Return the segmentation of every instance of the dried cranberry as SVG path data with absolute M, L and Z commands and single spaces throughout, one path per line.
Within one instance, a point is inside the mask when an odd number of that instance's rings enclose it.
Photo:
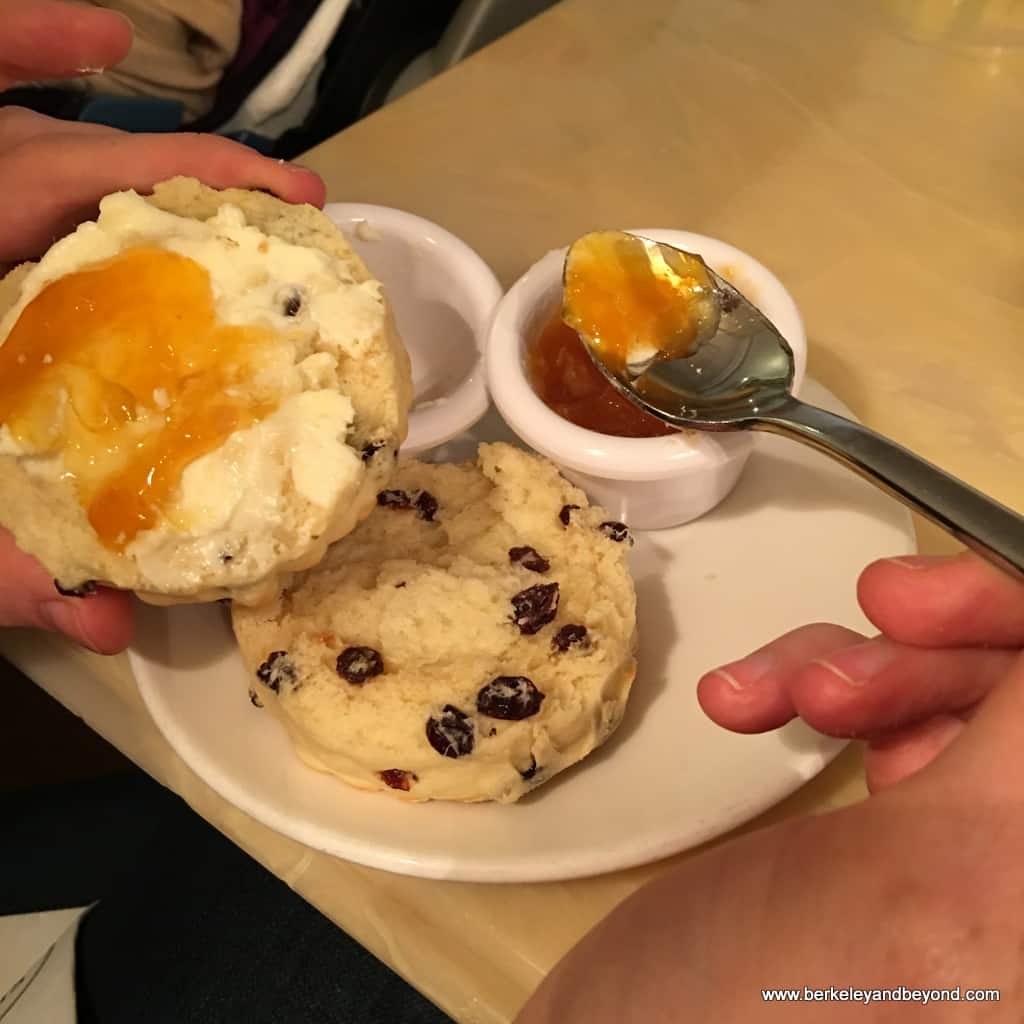
M 610 539 L 615 542 L 632 541 L 629 531 L 623 523 L 612 521 L 608 521 L 600 524 L 599 529 L 603 533 Z
M 441 755 L 452 758 L 457 758 L 472 753 L 475 741 L 474 726 L 468 715 L 452 705 L 445 705 L 440 715 L 429 718 L 426 725 L 426 737 L 431 746 Z
M 540 709 L 545 696 L 530 679 L 522 676 L 498 676 L 479 690 L 476 702 L 477 710 L 488 717 L 505 720 L 518 721 L 535 715 Z
M 414 503 L 417 514 L 420 518 L 426 521 L 433 521 L 435 515 L 438 510 L 439 506 L 437 499 L 427 491 L 422 491 L 416 498 Z
M 531 635 L 536 633 L 546 624 L 552 621 L 556 616 L 559 600 L 559 584 L 555 583 L 534 585 L 514 595 L 511 599 L 513 610 L 512 620 L 523 635 Z
M 405 770 L 395 769 L 382 770 L 378 773 L 383 782 L 390 788 L 409 792 L 412 782 L 418 781 L 418 777 L 414 774 Z
M 94 593 L 98 587 L 95 581 L 88 580 L 75 587 L 65 588 L 55 578 L 54 583 L 55 588 L 60 595 L 71 597 L 85 597 Z
M 581 507 L 574 504 L 566 504 L 561 509 L 559 513 L 559 518 L 563 525 L 567 527 L 570 525 L 571 515 L 572 511 L 577 510 Z
M 371 647 L 363 646 L 351 646 L 344 649 L 338 656 L 336 660 L 336 672 L 352 684 L 362 684 L 371 678 L 380 674 L 383 670 L 383 662 L 380 653 Z
M 538 770 L 538 766 L 535 757 L 531 754 L 531 764 L 525 769 L 520 769 L 519 772 L 523 780 L 528 781 L 534 777 Z
M 259 667 L 256 672 L 257 678 L 272 691 L 279 692 L 282 681 L 295 685 L 296 673 L 294 665 L 289 659 L 286 651 L 274 651 L 269 654 L 267 658 Z
M 377 496 L 377 505 L 394 509 L 407 509 L 412 507 L 412 502 L 408 493 L 402 490 L 392 489 L 379 492 Z
M 248 694 L 250 701 L 255 708 L 262 708 L 264 706 L 256 691 L 250 688 Z
M 370 442 L 362 447 L 361 454 L 362 461 L 367 462 L 380 450 L 387 446 L 384 441 L 377 441 L 375 442 Z
M 550 562 L 532 547 L 528 546 L 510 548 L 508 554 L 511 563 L 518 563 L 528 570 L 539 573 L 546 573 L 550 568 Z
M 559 629 L 552 641 L 552 647 L 558 651 L 565 652 L 573 645 L 589 646 L 587 627 L 576 624 L 568 624 Z

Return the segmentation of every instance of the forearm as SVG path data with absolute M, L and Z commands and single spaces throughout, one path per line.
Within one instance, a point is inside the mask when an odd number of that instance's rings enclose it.
M 737 1008 L 750 1001 L 736 998 L 739 976 L 746 975 L 746 965 L 757 963 L 762 913 L 758 893 L 769 891 L 776 842 L 768 832 L 691 858 L 628 898 L 560 962 L 517 1017 L 517 1024 L 633 1024 L 713 1020 L 717 1023 L 750 1019 Z

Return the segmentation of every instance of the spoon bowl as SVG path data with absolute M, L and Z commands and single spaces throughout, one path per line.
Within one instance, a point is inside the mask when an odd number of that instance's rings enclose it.
M 746 421 L 790 398 L 795 376 L 795 361 L 792 349 L 773 324 L 728 281 L 709 267 L 708 272 L 720 293 L 721 311 L 718 332 L 686 358 L 653 363 L 645 374 L 630 383 L 617 376 L 613 383 L 624 394 L 661 418 L 682 426 L 703 429 L 736 429 L 752 425 Z

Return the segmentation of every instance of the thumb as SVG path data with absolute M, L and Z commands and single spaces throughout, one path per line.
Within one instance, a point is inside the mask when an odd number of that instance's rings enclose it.
M 1024 803 L 1024 655 L 1020 655 L 1004 678 L 996 685 L 960 734 L 917 779 L 932 786 L 938 785 L 950 798 L 980 803 Z
M 126 647 L 132 639 L 132 607 L 130 594 L 111 590 L 96 589 L 81 596 L 60 594 L 53 579 L 36 560 L 19 549 L 8 531 L 0 528 L 0 626 L 33 627 L 62 633 L 74 641 L 100 653 L 113 653 Z

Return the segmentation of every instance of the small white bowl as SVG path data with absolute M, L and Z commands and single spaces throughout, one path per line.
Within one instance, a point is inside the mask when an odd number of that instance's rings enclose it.
M 752 450 L 752 437 L 746 432 L 709 434 L 689 431 L 666 437 L 622 438 L 587 430 L 564 419 L 542 402 L 529 383 L 525 368 L 527 347 L 558 312 L 562 302 L 563 249 L 549 252 L 521 277 L 499 303 L 492 321 L 487 346 L 487 380 L 495 405 L 512 430 L 529 445 L 556 462 L 571 479 L 614 516 L 636 529 L 660 529 L 692 521 L 715 507 L 733 489 Z M 695 233 L 668 229 L 636 229 L 632 232 L 702 255 L 711 267 L 728 279 L 772 321 L 792 347 L 795 358 L 794 391 L 803 383 L 806 366 L 806 339 L 803 324 L 793 299 L 775 276 L 755 259 L 725 242 Z
M 403 454 L 418 454 L 447 441 L 474 425 L 489 408 L 483 358 L 488 324 L 503 291 L 494 274 L 478 254 L 453 234 L 426 219 L 400 210 L 368 204 L 332 203 L 324 211 L 345 233 L 352 245 L 383 285 L 412 364 L 414 398 Z

